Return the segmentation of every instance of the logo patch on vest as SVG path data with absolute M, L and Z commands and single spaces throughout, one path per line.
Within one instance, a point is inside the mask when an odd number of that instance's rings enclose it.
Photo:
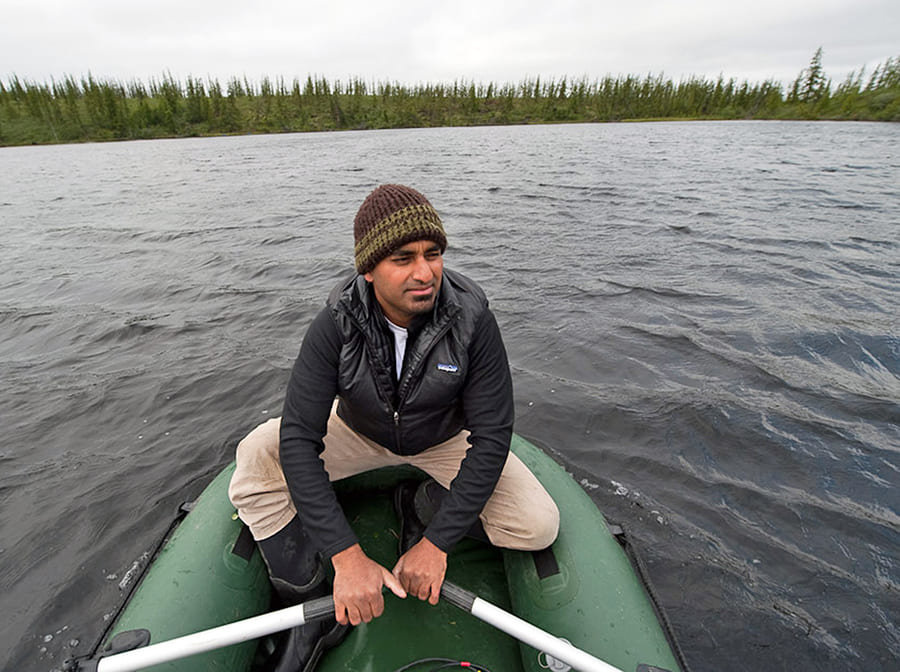
M 459 366 L 454 364 L 442 363 L 438 363 L 437 368 L 439 371 L 448 373 L 455 374 L 459 372 Z

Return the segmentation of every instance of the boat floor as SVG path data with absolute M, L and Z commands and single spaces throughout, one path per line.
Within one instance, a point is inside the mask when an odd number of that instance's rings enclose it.
M 345 641 L 325 655 L 317 669 L 321 672 L 353 670 L 396 670 L 420 659 L 443 658 L 469 662 L 490 670 L 521 670 L 520 647 L 515 640 L 443 600 L 434 606 L 413 597 L 402 600 L 386 590 L 384 614 L 373 621 L 353 628 Z M 399 524 L 392 503 L 393 486 L 404 478 L 417 477 L 417 472 L 403 469 L 378 471 L 337 484 L 337 490 L 346 514 L 364 549 L 369 556 L 390 570 L 398 559 Z M 511 608 L 502 551 L 485 544 L 466 538 L 454 548 L 448 560 L 447 579 L 505 609 Z

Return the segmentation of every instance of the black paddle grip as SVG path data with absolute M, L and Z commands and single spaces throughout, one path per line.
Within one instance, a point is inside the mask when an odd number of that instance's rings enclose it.
M 471 613 L 472 608 L 476 597 L 476 595 L 448 581 L 444 581 L 441 590 L 441 596 L 448 600 L 453 605 L 467 612 Z
M 325 618 L 331 615 L 333 618 L 334 612 L 334 601 L 332 596 L 329 595 L 324 597 L 313 599 L 305 602 L 303 611 L 304 619 L 307 623 Z

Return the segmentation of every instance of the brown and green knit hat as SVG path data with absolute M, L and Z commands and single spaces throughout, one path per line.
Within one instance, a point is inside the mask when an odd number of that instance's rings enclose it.
M 410 242 L 420 240 L 431 240 L 437 242 L 444 251 L 447 245 L 447 239 L 439 216 L 425 196 L 412 188 L 401 185 L 387 184 L 378 187 L 365 199 L 354 220 L 355 260 L 357 272 L 361 274 L 368 273 L 384 258 L 400 247 Z

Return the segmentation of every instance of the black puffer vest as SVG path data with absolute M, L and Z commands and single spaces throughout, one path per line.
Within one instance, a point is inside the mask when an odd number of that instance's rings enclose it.
M 338 415 L 354 430 L 399 454 L 415 454 L 448 439 L 463 429 L 464 421 L 460 396 L 466 381 L 468 369 L 468 348 L 477 325 L 488 305 L 482 290 L 473 282 L 461 274 L 444 269 L 439 297 L 429 319 L 406 354 L 402 376 L 396 388 L 394 382 L 392 335 L 384 330 L 378 302 L 363 276 L 357 276 L 337 286 L 327 300 L 341 338 L 338 384 L 339 403 Z

